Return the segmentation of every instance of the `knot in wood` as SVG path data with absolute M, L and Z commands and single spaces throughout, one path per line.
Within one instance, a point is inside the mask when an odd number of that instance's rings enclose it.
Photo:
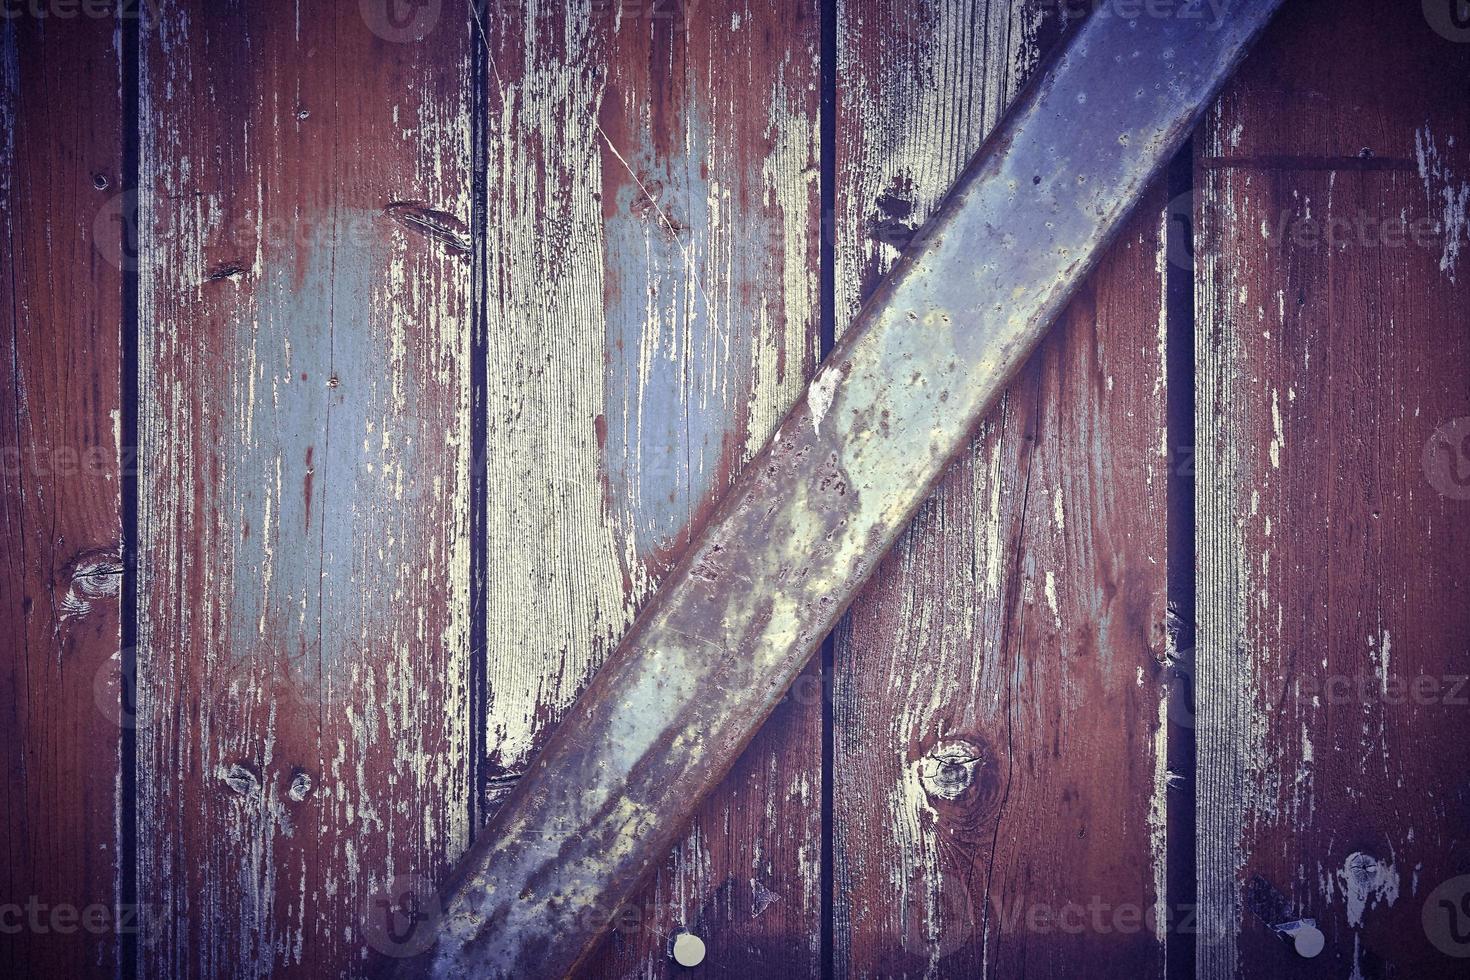
M 288 792 L 289 798 L 295 802 L 301 802 L 305 800 L 312 790 L 313 782 L 310 774 L 301 769 L 297 768 L 293 772 Z
M 260 780 L 256 773 L 249 767 L 240 763 L 235 763 L 221 771 L 220 777 L 225 784 L 238 795 L 245 797 L 258 795 L 260 791 Z
M 113 601 L 120 597 L 123 569 L 122 559 L 115 549 L 92 549 L 77 555 L 67 566 L 61 576 L 65 589 L 60 601 L 61 619 L 66 620 L 87 615 L 98 601 Z
M 919 779 L 926 793 L 932 798 L 953 802 L 959 799 L 975 784 L 977 773 L 986 758 L 984 750 L 971 741 L 960 739 L 948 739 L 938 743 L 918 761 Z

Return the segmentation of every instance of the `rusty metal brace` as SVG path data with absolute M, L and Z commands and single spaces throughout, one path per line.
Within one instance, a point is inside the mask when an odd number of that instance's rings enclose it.
M 697 803 L 717 785 L 969 437 L 973 428 L 1035 345 L 1281 1 L 1237 0 L 1219 6 L 1182 0 L 1127 19 L 1100 5 L 1022 94 L 759 455 L 747 466 L 702 533 L 555 731 L 520 783 L 453 873 L 434 948 L 400 964 L 401 974 L 446 977 L 561 976 L 583 962 L 616 909 L 675 845 Z

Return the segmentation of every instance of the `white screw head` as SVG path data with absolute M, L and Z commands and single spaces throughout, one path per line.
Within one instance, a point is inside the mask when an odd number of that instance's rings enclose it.
M 684 932 L 675 936 L 672 948 L 672 956 L 676 963 L 685 967 L 694 967 L 703 962 L 706 954 L 705 943 L 697 936 L 691 933 Z
M 1306 926 L 1294 932 L 1293 941 L 1296 952 L 1304 958 L 1312 958 L 1321 953 L 1325 945 L 1325 938 L 1323 933 L 1314 926 Z

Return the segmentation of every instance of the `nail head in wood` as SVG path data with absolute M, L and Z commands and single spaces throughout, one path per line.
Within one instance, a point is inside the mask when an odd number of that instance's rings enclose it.
M 682 932 L 675 936 L 672 946 L 671 955 L 675 962 L 681 966 L 692 968 L 702 963 L 706 954 L 706 946 L 702 939 L 692 933 Z
M 1325 948 L 1325 936 L 1316 926 L 1306 926 L 1294 932 L 1293 939 L 1294 948 L 1299 955 L 1305 958 L 1314 958 Z

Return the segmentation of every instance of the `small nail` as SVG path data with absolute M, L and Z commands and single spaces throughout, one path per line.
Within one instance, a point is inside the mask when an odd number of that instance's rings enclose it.
M 1325 936 L 1315 925 L 1315 919 L 1303 918 L 1278 924 L 1273 928 L 1285 938 L 1290 939 L 1296 952 L 1304 958 L 1314 958 L 1325 948 Z
M 1304 958 L 1312 958 L 1321 953 L 1325 945 L 1325 935 L 1314 926 L 1308 926 L 1297 930 L 1293 936 L 1293 941 L 1296 952 Z
M 676 963 L 684 967 L 694 967 L 703 962 L 706 952 L 705 943 L 697 936 L 691 933 L 684 932 L 678 934 L 674 939 L 671 954 Z

